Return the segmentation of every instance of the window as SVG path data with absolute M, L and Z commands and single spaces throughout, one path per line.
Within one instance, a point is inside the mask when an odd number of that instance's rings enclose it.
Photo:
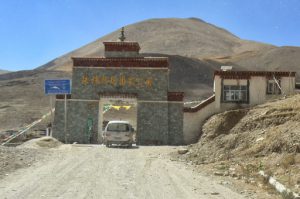
M 267 94 L 281 94 L 281 91 L 279 87 L 280 86 L 280 80 L 277 80 L 278 84 L 277 84 L 275 80 L 268 80 L 267 83 Z M 279 83 L 279 86 L 278 85 Z
M 129 125 L 124 123 L 110 123 L 112 124 L 107 124 L 109 125 L 107 129 L 107 131 L 123 132 L 126 131 L 126 132 L 129 131 Z
M 247 90 L 247 86 L 233 85 L 224 85 L 223 88 L 223 101 L 228 102 L 246 102 L 248 101 Z

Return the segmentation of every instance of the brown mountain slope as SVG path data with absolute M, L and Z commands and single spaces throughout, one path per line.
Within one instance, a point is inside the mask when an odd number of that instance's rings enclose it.
M 59 78 L 66 78 L 70 77 L 70 73 L 59 71 L 60 72 L 54 71 L 18 71 L 20 72 L 9 73 L 0 75 L 0 132 L 5 130 L 12 129 L 18 129 L 19 127 L 23 127 L 29 124 L 38 119 L 43 115 L 50 111 L 50 97 L 44 95 L 44 79 Z
M 199 19 L 192 18 L 188 19 L 168 18 L 163 19 L 152 19 L 126 26 L 125 29 L 127 40 L 138 41 L 141 46 L 141 53 L 158 53 L 201 58 L 206 57 L 225 56 L 243 52 L 247 50 L 252 50 L 254 51 L 274 48 L 274 46 L 255 42 L 242 40 L 225 30 L 205 22 Z M 54 60 L 41 67 L 50 70 L 71 70 L 71 62 L 70 57 L 75 56 L 103 56 L 103 41 L 116 41 L 119 36 L 119 29 L 99 39 Z
M 8 72 L 10 71 L 2 70 L 0 69 L 0 74 L 10 73 Z
M 293 47 L 285 46 L 283 47 L 279 47 L 261 51 L 249 51 L 231 56 L 220 57 L 212 60 L 226 64 L 238 66 L 242 66 L 250 70 L 285 70 L 296 71 L 298 79 L 300 74 L 300 47 Z

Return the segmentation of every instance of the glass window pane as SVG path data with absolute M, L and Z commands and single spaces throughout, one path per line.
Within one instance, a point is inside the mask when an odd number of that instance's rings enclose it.
M 109 125 L 107 129 L 107 131 L 114 131 L 116 132 L 129 131 L 129 127 L 128 124 L 118 123 L 113 123 L 109 124 Z
M 238 98 L 242 101 L 247 101 L 247 92 L 245 91 L 241 91 L 240 94 L 240 98 Z
M 230 101 L 234 102 L 241 101 L 247 101 L 248 96 L 247 95 L 247 91 L 248 87 L 244 85 L 243 86 L 231 85 L 224 85 L 223 96 L 223 100 L 226 101 Z
M 233 85 L 231 86 L 231 90 L 239 90 L 239 86 Z
M 247 90 L 247 86 L 241 86 L 241 90 Z
M 225 100 L 230 101 L 231 100 L 231 96 L 229 91 L 228 91 L 226 92 L 225 93 Z
M 236 91 L 235 94 L 235 99 L 236 101 L 240 100 L 240 91 Z
M 224 90 L 229 90 L 230 88 L 230 86 L 224 85 Z

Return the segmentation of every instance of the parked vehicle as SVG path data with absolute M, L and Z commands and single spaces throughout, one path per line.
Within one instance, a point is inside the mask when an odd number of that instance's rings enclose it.
M 103 139 L 106 146 L 109 147 L 113 145 L 111 144 L 126 145 L 129 147 L 131 147 L 134 141 L 134 130 L 132 126 L 129 122 L 125 121 L 110 121 L 106 126 L 103 135 Z

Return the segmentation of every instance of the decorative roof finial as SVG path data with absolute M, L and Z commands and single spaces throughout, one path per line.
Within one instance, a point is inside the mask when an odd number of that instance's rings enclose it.
M 120 35 L 119 39 L 121 42 L 125 42 L 124 41 L 126 38 L 124 32 L 124 27 L 122 27 L 121 31 L 121 35 Z

